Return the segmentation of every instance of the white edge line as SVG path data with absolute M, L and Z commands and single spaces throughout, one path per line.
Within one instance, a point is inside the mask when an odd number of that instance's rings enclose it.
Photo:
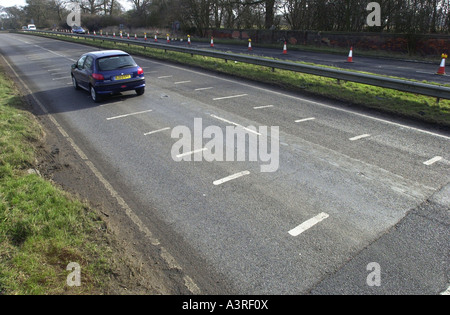
M 435 163 L 442 160 L 444 158 L 440 156 L 437 156 L 423 163 L 424 164 L 428 166 L 430 166 Z
M 212 183 L 216 186 L 220 185 L 229 181 L 242 177 L 250 174 L 250 172 L 248 171 L 243 171 L 229 176 L 215 181 Z
M 320 214 L 306 221 L 300 225 L 290 231 L 289 232 L 290 235 L 295 237 L 298 236 L 307 230 L 311 228 L 322 221 L 330 217 L 327 213 L 320 213 Z
M 131 116 L 142 114 L 150 112 L 152 112 L 152 110 L 146 110 L 148 111 L 144 111 L 133 113 L 127 114 L 113 117 L 107 118 L 108 121 Z

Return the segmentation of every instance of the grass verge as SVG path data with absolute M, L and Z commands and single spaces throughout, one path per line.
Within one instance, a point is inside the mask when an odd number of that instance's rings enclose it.
M 162 49 L 146 48 L 136 45 L 120 43 L 115 43 L 89 39 L 74 38 L 62 35 L 44 35 L 49 37 L 93 46 L 106 49 L 121 49 L 130 53 L 162 60 L 180 63 L 256 81 L 266 83 L 292 91 L 301 91 L 307 94 L 321 96 L 336 100 L 377 110 L 383 112 L 445 127 L 450 127 L 450 100 L 441 100 L 437 102 L 435 98 L 357 83 L 338 81 L 334 79 L 282 70 L 277 70 L 273 72 L 271 68 L 264 67 L 242 63 L 229 62 L 219 59 L 174 52 L 166 52 Z
M 0 66 L 0 295 L 87 294 L 101 293 L 101 289 L 110 271 L 109 262 L 111 252 L 103 238 L 102 223 L 98 216 L 84 203 L 76 199 L 33 172 L 27 172 L 32 169 L 36 159 L 35 147 L 43 138 L 43 131 L 34 116 L 23 107 L 23 101 L 13 83 Z M 82 287 L 69 287 L 66 279 L 73 270 L 66 271 L 67 265 L 72 262 L 80 264 Z

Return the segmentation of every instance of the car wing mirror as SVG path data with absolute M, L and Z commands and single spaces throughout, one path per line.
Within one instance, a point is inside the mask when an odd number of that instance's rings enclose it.
M 73 64 L 71 67 L 72 69 L 76 69 L 77 68 L 77 64 Z

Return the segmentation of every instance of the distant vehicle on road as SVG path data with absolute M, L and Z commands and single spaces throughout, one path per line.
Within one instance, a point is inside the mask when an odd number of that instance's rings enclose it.
M 78 26 L 73 26 L 72 28 L 72 32 L 76 34 L 86 34 L 86 32 L 82 27 Z
M 28 30 L 37 30 L 36 26 L 33 24 L 29 24 L 28 26 Z
M 143 69 L 139 67 L 132 57 L 128 53 L 118 50 L 109 50 L 107 51 L 97 51 L 84 54 L 80 58 L 76 63 L 72 65 L 71 75 L 74 88 L 78 90 L 80 88 L 84 89 L 90 92 L 91 97 L 94 102 L 99 102 L 102 96 L 117 94 L 121 92 L 134 90 L 139 95 L 144 95 L 146 83 Z

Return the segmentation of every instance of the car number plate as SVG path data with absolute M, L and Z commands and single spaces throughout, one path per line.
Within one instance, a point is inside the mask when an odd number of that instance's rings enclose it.
M 130 79 L 131 77 L 131 75 L 123 75 L 119 76 L 117 76 L 116 75 L 115 80 L 123 80 Z

